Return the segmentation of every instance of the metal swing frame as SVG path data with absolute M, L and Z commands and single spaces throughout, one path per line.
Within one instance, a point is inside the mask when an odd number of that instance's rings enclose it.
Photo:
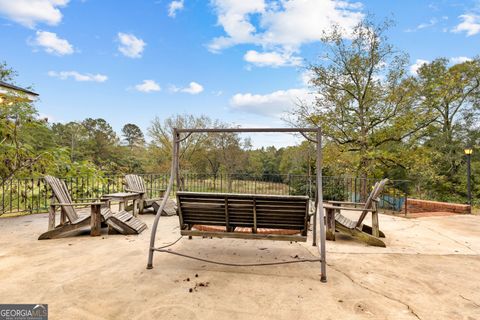
M 183 129 L 173 128 L 173 152 L 170 179 L 164 197 L 156 214 L 151 233 L 148 258 L 147 269 L 153 269 L 153 257 L 156 250 L 155 245 L 155 241 L 158 224 L 161 214 L 166 205 L 171 192 L 173 191 L 174 182 L 176 181 L 178 186 L 180 185 L 179 166 L 179 155 L 180 143 L 185 140 L 193 133 L 299 133 L 309 141 L 316 143 L 316 181 L 317 185 L 316 192 L 316 209 L 313 221 L 313 245 L 317 247 L 320 255 L 321 273 L 321 282 L 327 282 L 326 269 L 326 244 L 324 212 L 323 208 L 322 167 L 322 136 L 320 128 L 225 128 Z M 317 245 L 317 225 L 319 222 L 319 237 L 320 246 Z M 312 139 L 307 136 L 307 133 L 316 133 L 316 139 Z M 186 134 L 183 138 L 180 134 Z

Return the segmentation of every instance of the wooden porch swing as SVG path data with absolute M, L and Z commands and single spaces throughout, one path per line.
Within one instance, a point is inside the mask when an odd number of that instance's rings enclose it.
M 309 198 L 305 196 L 275 195 L 215 193 L 177 191 L 176 195 L 181 236 L 189 236 L 270 240 L 277 240 L 301 242 L 307 242 L 308 226 L 311 216 L 309 212 Z M 317 224 L 319 224 L 320 244 L 318 248 L 321 267 L 321 281 L 326 282 L 325 224 L 322 200 L 322 182 L 321 171 L 322 165 L 321 132 L 320 128 L 236 128 L 216 129 L 173 129 L 173 156 L 169 183 L 162 202 L 158 210 L 152 227 L 147 269 L 153 268 L 153 256 L 155 251 L 166 252 L 161 248 L 155 248 L 156 231 L 161 214 L 173 189 L 174 181 L 180 186 L 179 167 L 179 151 L 180 143 L 194 133 L 301 133 L 306 139 L 317 144 L 316 175 L 317 182 L 316 209 L 313 218 L 313 245 L 317 245 Z M 199 225 L 218 227 L 219 231 L 206 228 L 194 228 Z M 307 137 L 306 133 L 316 133 L 316 140 Z M 288 232 L 273 232 L 280 230 Z

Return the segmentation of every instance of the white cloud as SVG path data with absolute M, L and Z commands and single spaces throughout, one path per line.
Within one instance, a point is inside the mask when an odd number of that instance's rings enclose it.
M 204 91 L 204 87 L 200 84 L 196 82 L 192 81 L 193 82 L 190 82 L 188 87 L 180 88 L 175 86 L 171 86 L 170 89 L 171 92 L 181 92 L 190 94 L 195 95 L 200 93 Z
M 415 28 L 419 30 L 427 28 L 432 27 L 438 23 L 438 20 L 435 18 L 433 18 L 428 21 L 430 22 L 423 23 L 418 25 L 418 26 Z
M 157 92 L 161 90 L 161 89 L 160 85 L 153 80 L 142 80 L 144 81 L 140 84 L 135 85 L 135 90 L 142 92 L 148 93 L 151 92 Z
M 466 32 L 467 36 L 471 36 L 475 35 L 480 32 L 480 17 L 479 15 L 469 14 L 463 14 L 465 15 L 460 15 L 459 18 L 463 21 L 455 27 L 452 31 L 453 32 L 457 33 Z
M 262 36 L 264 42 L 295 48 L 302 44 L 319 41 L 324 31 L 330 30 L 332 25 L 337 24 L 345 30 L 351 30 L 362 18 L 363 14 L 357 11 L 360 7 L 360 4 L 334 0 L 293 0 L 283 3 L 283 9 L 272 10 L 268 10 L 262 19 L 262 25 L 267 29 Z
M 138 38 L 132 34 L 128 34 L 119 32 L 117 36 L 120 43 L 118 50 L 124 55 L 130 58 L 140 58 L 145 48 L 146 44 L 143 40 Z
M 62 14 L 59 8 L 67 5 L 70 0 L 0 0 L 0 14 L 18 23 L 30 28 L 34 28 L 37 23 L 45 23 L 49 25 L 58 25 L 62 19 Z
M 66 80 L 70 78 L 74 79 L 75 81 L 86 82 L 104 82 L 109 78 L 105 75 L 99 74 L 93 74 L 87 73 L 83 74 L 76 71 L 63 71 L 59 72 L 53 71 L 49 71 L 48 74 L 50 77 L 54 77 L 58 78 L 62 80 Z
M 295 52 L 302 44 L 319 41 L 324 31 L 330 30 L 333 24 L 337 24 L 346 30 L 350 30 L 364 16 L 359 10 L 362 4 L 336 0 L 297 0 L 268 2 L 261 0 L 242 1 L 222 0 L 211 0 L 217 14 L 218 23 L 224 30 L 227 35 L 215 38 L 209 43 L 209 49 L 214 52 L 239 44 L 251 44 L 260 45 L 267 48 L 281 48 L 286 52 Z M 260 31 L 257 31 L 254 21 L 258 21 Z
M 331 30 L 332 26 L 338 24 L 344 31 L 345 37 L 349 37 L 349 31 L 363 18 L 364 14 L 360 12 L 362 4 L 358 2 L 353 3 L 342 0 L 291 0 L 276 1 L 256 0 L 244 1 L 222 0 L 210 0 L 217 16 L 217 24 L 223 28 L 225 35 L 217 37 L 211 40 L 208 47 L 211 52 L 218 52 L 229 47 L 241 44 L 251 44 L 262 47 L 264 53 L 253 50 L 247 51 L 243 58 L 252 65 L 273 67 L 286 66 L 296 66 L 301 64 L 301 59 L 298 54 L 302 45 L 319 41 L 325 31 Z
M 300 76 L 301 81 L 304 86 L 308 86 L 307 87 L 312 85 L 312 81 L 315 77 L 315 73 L 311 70 L 307 70 L 303 72 L 302 72 Z
M 472 61 L 472 59 L 464 56 L 460 56 L 458 57 L 454 57 L 450 58 L 450 62 L 453 64 L 458 64 L 463 63 L 468 61 Z
M 213 39 L 209 45 L 209 49 L 214 52 L 216 52 L 228 47 L 238 44 L 245 43 L 258 42 L 258 39 L 253 35 L 256 30 L 254 26 L 249 20 L 251 15 L 257 14 L 265 12 L 265 5 L 264 0 L 236 1 L 227 0 L 212 0 L 211 2 L 215 9 L 217 15 L 218 25 L 222 26 L 227 36 L 223 36 Z
M 404 31 L 409 32 L 415 32 L 420 30 L 425 29 L 431 28 L 439 24 L 443 23 L 448 20 L 448 16 L 443 16 L 439 18 L 437 18 L 435 17 L 430 19 L 428 22 L 425 22 L 418 25 L 414 28 L 407 29 Z
M 44 31 L 36 31 L 36 37 L 31 44 L 33 45 L 42 47 L 47 53 L 58 55 L 68 55 L 74 52 L 73 46 L 65 39 L 59 38 L 56 33 Z
M 292 54 L 286 53 L 282 54 L 278 52 L 258 52 L 254 50 L 248 50 L 244 56 L 244 60 L 254 65 L 262 67 L 267 66 L 273 67 L 290 66 L 297 66 L 301 64 L 302 60 L 300 57 L 294 56 Z
M 429 64 L 430 62 L 429 60 L 419 59 L 417 59 L 416 62 L 409 67 L 409 70 L 412 75 L 417 75 L 419 69 L 425 64 Z M 453 57 L 448 60 L 452 64 L 457 64 L 472 60 L 473 59 L 463 56 L 459 56 L 457 57 Z
M 422 23 L 418 25 L 414 28 L 407 29 L 404 31 L 409 32 L 413 32 L 424 29 L 430 28 L 435 26 L 439 21 L 437 18 L 433 18 L 426 22 Z M 447 19 L 449 18 L 445 17 L 443 18 Z
M 230 99 L 230 105 L 233 110 L 273 117 L 279 117 L 294 109 L 300 101 L 307 102 L 313 102 L 314 96 L 305 88 L 281 90 L 266 94 L 238 93 Z
M 183 10 L 184 6 L 184 0 L 176 0 L 170 2 L 168 12 L 168 16 L 173 18 L 176 17 L 177 11 L 179 11 Z
M 409 69 L 411 74 L 413 75 L 417 75 L 418 69 L 425 64 L 431 63 L 429 62 L 431 61 L 421 59 L 417 59 L 415 63 L 412 65 L 411 65 Z

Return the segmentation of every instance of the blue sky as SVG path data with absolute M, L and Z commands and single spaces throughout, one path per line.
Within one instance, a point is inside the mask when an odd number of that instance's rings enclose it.
M 282 0 L 277 1 L 259 0 L 210 0 L 136 0 L 0 0 L 0 57 L 21 74 L 17 83 L 24 86 L 32 85 L 40 95 L 39 112 L 53 121 L 81 120 L 87 117 L 103 117 L 119 132 L 125 123 L 135 123 L 145 130 L 153 117 L 165 118 L 178 113 L 203 115 L 244 126 L 285 126 L 283 115 L 294 106 L 295 99 L 311 100 L 310 89 L 305 85 L 304 66 L 323 53 L 318 39 L 321 33 L 335 22 L 347 29 L 369 12 L 379 19 L 391 16 L 397 23 L 389 32 L 390 42 L 410 55 L 413 73 L 417 64 L 439 57 L 447 57 L 456 63 L 480 54 L 480 1 L 446 1 L 394 0 L 386 1 Z M 269 144 L 284 145 L 293 141 L 282 137 L 265 136 L 254 140 L 255 145 Z

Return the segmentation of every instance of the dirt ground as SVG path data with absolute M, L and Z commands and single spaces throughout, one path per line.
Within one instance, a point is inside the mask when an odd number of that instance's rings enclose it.
M 87 234 L 62 239 L 38 241 L 37 237 L 47 229 L 47 214 L 0 219 L 0 303 L 48 303 L 50 319 L 350 319 L 480 319 L 480 216 L 460 215 L 407 219 L 400 217 L 381 215 L 379 224 L 386 235 L 387 248 L 368 247 L 345 236 L 338 235 L 336 242 L 327 242 L 328 283 L 320 283 L 319 263 L 303 263 L 263 267 L 229 267 L 209 264 L 163 253 L 156 253 L 153 270 L 146 270 L 150 228 L 139 236 L 107 235 L 92 237 Z M 309 243 L 207 239 L 197 238 L 191 240 L 184 238 L 171 248 L 176 251 L 204 258 L 237 263 L 245 263 L 279 261 L 318 256 L 317 249 Z M 177 217 L 161 217 L 157 238 L 157 246 L 177 240 L 179 234 Z M 142 219 L 151 227 L 154 215 L 142 215 Z

